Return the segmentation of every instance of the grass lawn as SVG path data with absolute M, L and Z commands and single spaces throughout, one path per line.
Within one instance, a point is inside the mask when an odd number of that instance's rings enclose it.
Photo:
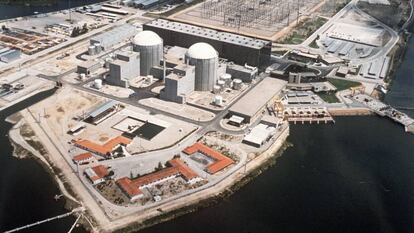
M 279 56 L 282 56 L 288 52 L 288 50 L 275 50 L 271 52 L 273 53 L 272 54 Z
M 307 19 L 299 24 L 289 35 L 280 41 L 280 43 L 287 44 L 300 44 L 304 41 L 310 36 L 318 29 L 329 20 L 319 17 L 315 17 L 317 18 L 311 18 Z
M 311 44 L 308 45 L 312 48 L 318 49 L 319 47 L 316 42 L 317 39 L 313 40 Z
M 204 1 L 202 0 L 194 0 L 193 2 L 189 3 L 188 4 L 184 3 L 181 5 L 167 12 L 160 14 L 144 13 L 146 14 L 148 14 L 144 16 L 160 17 L 158 16 L 166 17 L 170 16 L 174 14 L 192 6 L 200 3 Z
M 361 85 L 361 83 L 353 81 L 344 80 L 334 79 L 331 78 L 327 80 L 338 89 L 337 90 L 336 92 L 322 93 L 317 93 L 318 96 L 326 102 L 329 103 L 339 103 L 340 101 L 335 95 L 337 91 L 340 91 L 348 89 L 352 87 L 356 87 Z
M 348 89 L 352 87 L 356 87 L 361 85 L 361 83 L 359 82 L 344 80 L 328 78 L 327 80 L 333 85 L 337 88 L 337 91 L 340 91 Z
M 335 96 L 336 92 L 331 92 L 329 93 L 317 93 L 318 96 L 323 100 L 328 103 L 338 103 L 341 101 Z

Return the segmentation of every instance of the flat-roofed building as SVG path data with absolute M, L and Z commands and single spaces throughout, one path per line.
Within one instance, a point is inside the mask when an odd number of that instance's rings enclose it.
M 171 21 L 163 19 L 157 19 L 143 25 L 143 29 L 153 31 L 159 35 L 164 41 L 164 45 L 177 46 L 188 48 L 194 44 L 200 42 L 208 43 L 219 53 L 219 57 L 227 59 L 241 65 L 247 64 L 253 66 L 259 66 L 267 63 L 270 59 L 272 42 L 268 41 L 244 36 L 232 33 L 218 31 L 216 30 L 184 23 Z
M 83 132 L 86 127 L 86 124 L 82 122 L 81 122 L 77 124 L 70 129 L 68 130 L 68 134 L 74 135 L 75 136 Z
M 243 66 L 235 64 L 228 64 L 226 68 L 226 73 L 230 74 L 231 75 L 233 79 L 239 79 L 243 81 L 244 82 L 250 83 L 253 79 L 255 79 L 258 73 L 258 68 L 255 67 Z
M 77 66 L 77 72 L 78 74 L 82 74 L 89 75 L 97 70 L 101 67 L 101 63 L 100 65 L 99 61 L 85 61 L 83 62 Z
M 86 122 L 89 122 L 96 125 L 100 123 L 110 116 L 116 112 L 119 106 L 119 104 L 117 101 L 111 100 L 102 104 L 88 114 L 85 119 Z
M 242 142 L 245 144 L 253 146 L 258 148 L 265 144 L 272 136 L 275 132 L 277 128 L 264 124 L 259 124 L 253 128 L 244 138 Z
M 259 117 L 266 106 L 278 97 L 280 93 L 287 83 L 286 81 L 274 78 L 267 77 L 259 83 L 251 90 L 232 106 L 230 107 L 229 112 L 231 116 L 235 115 L 244 118 L 244 123 L 250 123 L 255 121 Z
M 137 29 L 133 26 L 129 24 L 123 24 L 103 33 L 91 38 L 90 43 L 92 45 L 99 44 L 102 48 L 104 50 L 108 50 L 114 46 L 118 44 L 135 36 L 137 32 Z
M 20 58 L 21 56 L 21 51 L 16 49 L 11 49 L 1 53 L 0 54 L 0 61 L 4 62 L 5 63 L 9 63 Z

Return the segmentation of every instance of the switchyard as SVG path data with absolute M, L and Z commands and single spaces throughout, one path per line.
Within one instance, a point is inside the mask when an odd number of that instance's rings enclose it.
M 202 26 L 206 26 L 221 30 L 239 33 L 265 39 L 270 39 L 279 31 L 297 20 L 301 16 L 311 12 L 317 6 L 322 6 L 325 1 L 317 0 L 304 0 L 300 1 L 294 0 L 253 0 L 208 0 L 201 4 L 187 10 L 171 16 L 172 19 L 195 24 Z

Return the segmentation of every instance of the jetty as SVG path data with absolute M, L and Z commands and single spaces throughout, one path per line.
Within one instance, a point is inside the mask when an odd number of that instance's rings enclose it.
M 406 132 L 414 133 L 414 119 L 409 116 L 406 114 L 372 97 L 365 94 L 354 95 L 353 99 L 362 104 L 378 115 L 383 117 L 387 117 L 398 123 L 403 125 L 405 129 Z

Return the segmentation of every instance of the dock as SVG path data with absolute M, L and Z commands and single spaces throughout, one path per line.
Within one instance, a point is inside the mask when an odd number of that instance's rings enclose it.
M 280 114 L 289 122 L 295 124 L 299 123 L 306 124 L 304 123 L 317 124 L 322 124 L 335 123 L 335 121 L 331 115 L 326 107 L 300 107 L 286 106 Z
M 322 124 L 335 123 L 335 120 L 331 117 L 316 118 L 312 117 L 291 117 L 287 119 L 290 122 L 294 124 L 300 123 L 305 124 L 305 123 L 314 124 Z
M 356 101 L 364 105 L 368 108 L 375 113 L 380 116 L 389 118 L 398 123 L 404 126 L 406 132 L 414 133 L 414 119 L 409 116 L 406 114 L 382 102 L 367 95 L 363 94 L 360 94 L 353 97 Z

